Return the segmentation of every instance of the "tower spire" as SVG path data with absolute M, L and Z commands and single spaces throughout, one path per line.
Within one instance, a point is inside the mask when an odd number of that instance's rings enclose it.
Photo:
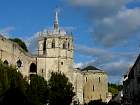
M 54 25 L 54 30 L 57 30 L 58 32 L 59 28 L 58 17 L 58 12 L 56 10 L 55 14 Z

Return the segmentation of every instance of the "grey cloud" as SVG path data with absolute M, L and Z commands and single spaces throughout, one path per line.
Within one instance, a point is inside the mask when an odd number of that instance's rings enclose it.
M 122 5 L 131 1 L 133 0 L 116 0 L 118 1 L 114 0 L 105 0 L 107 1 L 101 0 L 70 0 L 68 1 L 74 5 L 88 6 L 109 6 Z
M 120 42 L 120 44 L 125 43 L 125 42 L 130 40 L 133 37 L 137 37 L 140 33 L 139 29 L 140 31 L 140 20 L 139 22 L 140 14 L 140 9 L 138 8 L 134 8 L 136 9 L 126 9 L 122 11 L 118 12 L 118 14 L 116 16 L 105 18 L 101 21 L 96 24 L 96 26 L 93 37 L 94 37 L 95 41 L 100 41 L 104 46 L 111 47 L 119 44 Z
M 111 83 L 117 83 L 117 84 L 122 84 L 122 77 L 119 76 L 110 76 L 108 77 L 109 80 L 112 80 Z M 110 82 L 110 81 L 109 81 Z
M 80 66 L 81 68 L 85 68 L 83 67 L 90 65 L 96 66 L 96 67 L 106 71 L 108 73 L 109 77 L 109 78 L 114 76 L 119 77 L 118 80 L 121 76 L 122 78 L 122 75 L 126 73 L 131 65 L 133 65 L 134 62 L 138 54 L 139 53 L 133 52 L 114 52 L 108 49 L 107 50 L 99 48 L 90 48 L 86 46 L 81 45 L 77 45 L 75 46 L 76 48 L 74 49 L 78 49 L 75 51 L 83 55 L 87 56 L 91 56 L 91 60 L 93 56 L 96 59 L 89 61 L 81 63 L 83 62 L 81 62 L 76 65 Z
M 94 56 L 92 55 L 97 56 L 102 54 L 106 54 L 105 55 L 109 53 L 106 51 L 107 50 L 96 48 L 90 48 L 86 46 L 82 45 L 75 45 L 75 51 L 76 51 L 82 54 L 89 56 Z
M 89 26 L 91 27 L 90 30 L 92 32 L 91 34 L 93 35 L 93 39 L 98 42 L 100 41 L 101 42 L 100 44 L 105 46 L 108 47 L 113 47 L 117 45 L 123 45 L 129 43 L 132 37 L 138 37 L 138 36 L 140 33 L 140 24 L 139 20 L 140 16 L 140 8 L 136 8 L 130 9 L 127 8 L 127 4 L 132 3 L 137 1 L 139 0 L 69 0 L 69 3 L 75 6 L 76 7 L 78 6 L 87 10 L 85 14 L 86 14 L 85 16 L 89 21 L 93 23 L 93 26 Z
M 133 0 L 69 0 L 70 1 L 68 2 L 76 7 L 78 6 L 83 8 L 84 6 L 86 10 L 87 8 L 87 12 L 90 18 L 98 19 L 109 16 L 113 16 L 115 14 L 120 10 L 126 7 L 124 6 L 131 1 Z
M 119 60 L 121 61 L 116 61 L 109 63 L 104 64 L 104 65 L 101 67 L 105 69 L 107 73 L 111 76 L 121 76 L 127 72 L 129 67 L 133 64 L 131 63 L 133 62 L 127 61 Z
M 121 80 L 120 78 L 123 78 L 123 75 L 126 74 L 126 73 L 130 67 L 131 67 L 133 63 L 131 61 L 119 60 L 120 61 L 105 62 L 101 65 L 96 64 L 96 59 L 94 63 L 94 61 L 90 61 L 83 63 L 78 63 L 74 65 L 79 65 L 77 66 L 83 68 L 89 65 L 94 66 L 100 69 L 105 71 L 108 75 L 109 81 L 112 82 L 117 82 Z
M 98 56 L 96 57 L 104 56 L 108 58 L 109 59 L 113 59 L 113 57 L 121 57 L 122 56 L 126 58 L 129 57 L 129 58 L 134 57 L 136 57 L 134 56 L 138 53 L 134 52 L 114 52 L 109 49 L 105 48 L 107 49 L 99 48 L 91 48 L 84 45 L 75 45 L 75 51 L 83 55 L 90 56 Z

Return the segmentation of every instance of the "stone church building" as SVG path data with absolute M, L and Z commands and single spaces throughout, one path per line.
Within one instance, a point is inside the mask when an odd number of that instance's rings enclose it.
M 73 65 L 73 58 L 74 48 L 73 37 L 72 35 L 68 35 L 64 30 L 60 30 L 59 28 L 58 19 L 58 15 L 56 11 L 54 21 L 54 30 L 52 31 L 46 30 L 48 31 L 39 32 L 38 45 L 38 53 L 37 55 L 33 55 L 24 51 L 24 50 L 15 43 L 7 39 L 1 35 L 0 38 L 0 59 L 5 63 L 15 65 L 18 69 L 23 75 L 23 76 L 28 78 L 28 81 L 35 74 L 37 74 L 43 77 L 47 80 L 48 80 L 51 74 L 51 72 L 61 72 L 65 74 L 69 79 L 72 84 L 73 84 L 76 95 L 73 99 L 77 101 L 81 103 L 79 104 L 87 103 L 91 100 L 95 100 L 102 99 L 103 103 L 104 101 L 105 103 L 108 95 L 108 85 L 107 74 L 103 71 L 96 68 L 94 68 L 88 67 L 82 70 L 74 68 Z

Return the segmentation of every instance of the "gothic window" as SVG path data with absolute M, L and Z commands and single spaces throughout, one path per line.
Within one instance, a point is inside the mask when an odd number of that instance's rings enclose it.
M 86 78 L 86 83 L 87 81 L 87 76 Z
M 63 49 L 66 49 L 66 42 L 64 42 L 63 45 Z
M 94 84 L 93 86 L 93 92 L 94 90 Z
M 55 48 L 55 40 L 53 38 L 52 43 L 52 48 Z

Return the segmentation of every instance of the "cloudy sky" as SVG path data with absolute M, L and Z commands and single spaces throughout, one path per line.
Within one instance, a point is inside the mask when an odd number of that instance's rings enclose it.
M 88 65 L 92 65 L 104 70 L 108 73 L 109 77 L 109 81 L 112 82 L 119 83 L 122 79 L 122 77 L 134 63 L 140 51 L 140 0 L 0 0 L 0 33 L 2 33 L 7 37 L 16 37 L 20 38 L 24 40 L 28 46 L 31 52 L 35 52 L 37 43 L 36 42 L 38 37 L 36 33 L 45 29 L 52 28 L 53 24 L 54 14 L 55 9 L 59 10 L 59 21 L 60 27 L 68 32 L 73 32 L 74 37 L 75 49 L 75 53 L 74 58 L 76 67 L 83 67 Z

